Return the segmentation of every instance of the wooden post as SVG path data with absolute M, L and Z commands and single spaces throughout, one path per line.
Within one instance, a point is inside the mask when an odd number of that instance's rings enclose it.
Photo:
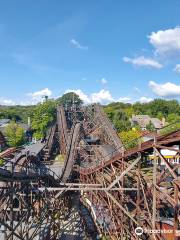
M 140 178 L 141 165 L 141 161 L 139 161 L 138 164 L 137 179 L 137 203 L 136 201 L 137 207 L 137 219 L 140 224 L 140 182 L 139 178 Z
M 155 145 L 156 147 L 156 136 L 154 136 L 154 154 L 153 169 L 153 205 L 152 220 L 152 225 L 153 229 L 156 229 L 156 182 L 157 168 L 156 157 L 157 155 L 155 149 L 156 151 Z
M 177 183 L 174 183 L 174 198 L 175 202 L 174 215 L 174 240 L 178 240 L 180 238 L 177 236 L 176 235 L 177 232 L 176 232 L 178 229 L 178 217 L 179 213 L 178 198 L 178 191 L 179 191 Z

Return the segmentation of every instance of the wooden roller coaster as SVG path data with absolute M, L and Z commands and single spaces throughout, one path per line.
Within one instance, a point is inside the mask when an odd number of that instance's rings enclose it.
M 127 240 L 132 239 L 147 239 L 164 240 L 180 238 L 180 207 L 179 203 L 180 197 L 179 193 L 180 183 L 180 166 L 179 162 L 180 130 L 164 135 L 153 133 L 148 141 L 142 143 L 142 138 L 135 139 L 136 147 L 128 150 L 122 143 L 113 127 L 100 105 L 95 104 L 94 106 L 71 108 L 65 110 L 62 106 L 57 108 L 57 122 L 51 128 L 46 142 L 38 154 L 32 154 L 18 155 L 19 159 L 12 161 L 14 152 L 2 155 L 6 162 L 5 166 L 0 168 L 0 203 L 0 222 L 2 226 L 5 239 L 52 239 L 59 239 L 62 228 L 61 221 L 65 218 L 72 201 L 72 196 L 76 196 L 89 214 L 96 230 L 96 234 L 91 231 L 87 237 L 81 239 L 98 239 L 98 238 Z M 58 151 L 64 158 L 64 165 L 58 177 L 46 164 L 58 146 Z M 172 164 L 163 155 L 163 150 L 173 151 L 176 160 Z M 83 218 L 86 224 L 88 226 L 87 219 Z

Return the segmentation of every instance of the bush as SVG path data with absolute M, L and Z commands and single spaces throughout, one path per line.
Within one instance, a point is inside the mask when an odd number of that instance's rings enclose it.
M 141 141 L 140 135 L 141 136 L 139 131 L 135 129 L 132 130 L 126 131 L 124 131 L 119 133 L 119 136 L 122 141 L 122 142 L 126 149 L 128 149 L 138 146 L 139 141 Z
M 25 137 L 24 130 L 24 129 L 20 127 L 17 123 L 13 122 L 11 122 L 6 128 L 6 135 L 8 140 L 8 144 L 13 147 L 17 147 L 23 144 L 24 142 Z

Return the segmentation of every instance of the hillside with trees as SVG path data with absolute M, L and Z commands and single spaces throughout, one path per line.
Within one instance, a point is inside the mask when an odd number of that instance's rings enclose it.
M 127 144 L 131 139 L 137 138 L 140 134 L 140 129 L 138 125 L 132 129 L 132 126 L 130 120 L 133 114 L 136 115 L 148 115 L 152 117 L 160 119 L 165 118 L 168 123 L 170 124 L 180 120 L 180 103 L 176 100 L 168 100 L 156 99 L 149 103 L 141 103 L 137 102 L 133 104 L 127 103 L 115 102 L 104 106 L 104 110 L 110 119 L 117 131 L 122 140 Z M 0 119 L 5 118 L 10 119 L 15 122 L 21 122 L 26 123 L 29 116 L 31 120 L 31 125 L 33 132 L 33 136 L 39 139 L 45 137 L 48 128 L 56 119 L 56 109 L 57 105 L 61 105 L 65 106 L 72 105 L 72 103 L 83 104 L 83 102 L 77 94 L 71 92 L 67 93 L 56 99 L 45 99 L 44 102 L 33 106 L 0 106 Z M 165 133 L 175 129 L 180 128 L 180 123 L 175 124 L 166 129 L 161 133 Z M 152 131 L 154 130 L 152 125 L 150 122 L 147 127 L 147 130 Z
M 125 103 L 112 103 L 108 105 L 104 106 L 104 109 L 113 123 L 117 130 L 120 131 L 130 130 L 131 126 L 129 122 L 129 118 L 134 114 L 135 115 L 148 115 L 151 117 L 157 118 L 161 120 L 164 117 L 168 123 L 176 122 L 176 121 L 180 120 L 180 105 L 178 101 L 176 100 L 169 100 L 155 99 L 155 100 L 149 103 L 140 103 L 138 102 L 133 104 Z
M 161 134 L 165 134 L 173 131 L 180 128 L 180 103 L 176 100 L 168 100 L 156 99 L 149 103 L 142 103 L 144 104 L 138 102 L 133 104 L 125 103 L 112 103 L 108 105 L 104 106 L 104 109 L 107 114 L 114 125 L 124 145 L 126 145 L 126 148 L 130 148 L 134 147 L 138 144 L 136 140 L 138 138 L 140 138 L 141 134 L 140 127 L 137 125 L 132 128 L 131 124 L 130 119 L 133 115 L 149 115 L 150 117 L 157 118 L 161 120 L 164 118 L 169 126 L 165 128 L 160 131 Z M 153 125 L 150 121 L 145 128 L 150 132 L 155 130 Z
M 9 119 L 14 123 L 9 127 L 7 136 L 9 140 L 10 138 L 9 145 L 14 146 L 20 145 L 19 144 L 20 142 L 16 136 L 17 135 L 19 134 L 19 127 L 18 130 L 18 134 L 16 134 L 16 131 L 12 129 L 13 124 L 15 124 L 17 122 L 27 123 L 28 122 L 28 118 L 30 118 L 31 122 L 31 126 L 33 133 L 33 137 L 37 138 L 35 139 L 40 139 L 44 138 L 49 127 L 56 119 L 56 109 L 57 105 L 62 105 L 64 106 L 71 105 L 73 102 L 79 105 L 83 103 L 82 101 L 77 94 L 70 92 L 69 92 L 56 99 L 51 99 L 45 98 L 43 102 L 36 105 L 30 106 L 0 106 L 0 119 Z M 13 134 L 15 137 L 15 142 L 17 139 L 17 143 L 12 143 L 12 138 Z

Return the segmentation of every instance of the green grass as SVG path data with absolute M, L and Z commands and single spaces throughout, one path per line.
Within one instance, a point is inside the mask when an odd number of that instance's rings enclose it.
M 5 162 L 3 159 L 0 159 L 0 166 L 3 166 Z
M 160 129 L 160 134 L 163 135 L 168 134 L 177 130 L 180 130 L 180 122 L 176 122 L 178 123 L 175 123 L 166 127 L 161 130 Z
M 60 154 L 56 156 L 55 161 L 60 162 L 64 162 L 65 160 L 65 156 L 61 154 Z

